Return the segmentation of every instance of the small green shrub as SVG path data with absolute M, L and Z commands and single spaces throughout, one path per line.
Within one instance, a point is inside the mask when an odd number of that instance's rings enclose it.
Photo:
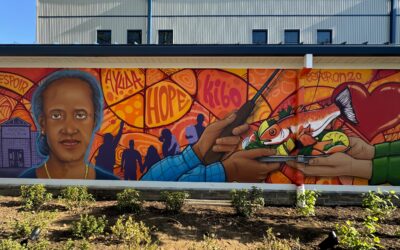
M 60 198 L 65 204 L 68 209 L 75 209 L 80 208 L 87 207 L 90 203 L 95 201 L 94 197 L 89 193 L 88 192 L 87 187 L 81 186 L 69 186 L 61 191 Z
M 66 243 L 64 245 L 63 250 L 88 250 L 92 248 L 90 242 L 89 242 L 85 239 L 84 239 L 80 241 L 75 241 L 71 239 L 68 239 Z
M 123 243 L 127 244 L 129 249 L 157 249 L 157 244 L 151 242 L 150 229 L 142 222 L 137 222 L 130 216 L 128 217 L 124 216 L 120 216 L 116 222 L 114 226 L 111 227 L 112 235 L 118 240 Z
M 245 189 L 243 190 L 232 190 L 231 193 L 231 198 L 232 204 L 236 211 L 238 215 L 247 217 L 251 217 L 258 209 L 262 208 L 265 204 L 261 189 L 255 188 L 257 187 L 253 187 L 250 191 Z
M 41 235 L 47 234 L 46 233 L 48 228 L 52 221 L 56 218 L 57 214 L 56 212 L 43 211 L 38 213 L 22 212 L 21 218 L 23 219 L 16 220 L 12 222 L 13 234 L 15 237 L 22 238 L 26 238 L 30 236 L 35 227 L 39 227 L 41 230 Z
M 315 214 L 315 206 L 319 193 L 315 191 L 309 190 L 305 190 L 303 194 L 298 194 L 297 199 L 297 200 L 300 204 L 304 204 L 304 206 L 297 206 L 296 209 L 298 212 L 299 213 L 304 216 L 314 216 Z
M 50 245 L 50 242 L 44 239 L 41 239 L 41 240 L 34 242 L 29 242 L 27 246 L 27 249 L 30 250 L 48 250 Z
M 395 232 L 395 236 L 399 237 L 400 239 L 400 230 L 398 230 Z
M 37 210 L 41 208 L 45 203 L 50 201 L 52 199 L 52 195 L 51 193 L 47 193 L 45 186 L 42 184 L 37 184 L 35 185 L 22 185 L 20 188 L 22 201 L 23 203 L 23 207 L 27 210 Z
M 107 222 L 105 215 L 96 218 L 95 216 L 86 214 L 80 216 L 80 220 L 73 223 L 72 228 L 72 232 L 75 237 L 82 238 L 93 238 L 98 236 L 102 234 L 103 233 L 106 226 Z
M 123 192 L 118 193 L 117 196 L 117 207 L 120 211 L 125 212 L 123 211 L 130 212 L 135 213 L 135 214 L 139 213 L 142 209 L 142 202 L 140 199 L 140 192 L 136 190 L 132 189 L 124 189 Z
M 63 250 L 74 250 L 75 248 L 75 241 L 74 241 L 70 238 L 66 241 L 68 242 L 65 242 L 63 246 Z
M 367 227 L 359 229 L 356 228 L 351 221 L 346 221 L 346 223 L 341 225 L 336 224 L 336 230 L 339 241 L 339 246 L 345 249 L 367 250 L 380 248 L 380 241 L 379 237 L 375 236 L 374 233 L 375 231 L 367 228 Z
M 189 198 L 190 196 L 188 192 L 180 191 L 182 192 L 173 192 L 163 191 L 165 192 L 161 192 L 161 198 L 164 202 L 166 207 L 166 210 L 171 212 L 178 213 L 181 209 L 183 206 L 185 202 L 185 199 Z
M 374 249 L 383 248 L 380 244 L 380 238 L 375 234 L 380 227 L 379 223 L 392 214 L 396 207 L 393 203 L 392 199 L 398 199 L 397 195 L 392 191 L 383 194 L 379 189 L 378 192 L 374 192 L 370 191 L 369 193 L 363 195 L 363 205 L 367 211 L 361 226 L 356 227 L 352 221 L 346 221 L 346 224 L 340 225 L 336 224 L 336 228 L 339 241 L 339 246 L 345 249 Z
M 200 244 L 200 249 L 209 250 L 222 250 L 222 248 L 223 247 L 219 246 L 217 237 L 216 235 L 212 233 L 212 234 L 203 236 L 203 240 Z
M 393 200 L 398 198 L 394 191 L 383 193 L 379 190 L 377 192 L 370 191 L 368 194 L 363 194 L 363 206 L 365 207 L 366 213 L 362 225 L 356 227 L 353 222 L 347 220 L 345 225 L 336 225 L 336 228 L 340 247 L 347 249 L 374 249 L 383 248 L 380 244 L 380 238 L 375 234 L 380 227 L 379 223 L 387 218 L 396 210 L 396 206 L 394 205 Z
M 91 245 L 89 241 L 88 243 L 88 241 L 84 239 L 79 243 L 78 248 L 80 250 L 87 250 L 91 249 Z
M 19 242 L 11 239 L 2 239 L 0 242 L 0 250 L 25 250 L 26 248 L 22 246 L 21 245 Z
M 390 216 L 396 209 L 396 207 L 393 202 L 394 199 L 399 199 L 399 197 L 394 193 L 396 192 L 392 191 L 384 193 L 379 190 L 376 192 L 371 191 L 368 193 L 363 195 L 364 198 L 362 203 L 365 208 L 367 212 L 370 216 L 377 217 L 380 221 L 384 220 Z
M 296 240 L 291 240 L 293 239 L 288 240 L 284 239 L 280 239 L 276 237 L 272 230 L 272 228 L 267 228 L 266 233 L 262 242 L 259 247 L 258 245 L 256 248 L 258 250 L 283 250 L 300 249 L 300 244 L 298 239 Z

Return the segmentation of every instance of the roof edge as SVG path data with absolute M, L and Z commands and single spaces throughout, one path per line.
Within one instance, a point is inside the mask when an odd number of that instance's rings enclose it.
M 224 45 L 97 45 L 93 44 L 71 45 L 54 45 L 16 44 L 2 44 L 0 47 L 0 56 L 25 56 L 34 57 L 38 56 L 55 57 L 59 56 L 66 57 L 128 57 L 135 56 L 158 57 L 178 57 L 193 56 L 197 57 L 210 56 L 214 57 L 227 56 L 232 56 L 239 57 L 244 56 L 248 57 L 267 56 L 303 56 L 306 54 L 312 54 L 315 56 L 357 56 L 361 57 L 366 56 L 400 56 L 400 45 L 297 45 L 240 45 L 242 44 Z

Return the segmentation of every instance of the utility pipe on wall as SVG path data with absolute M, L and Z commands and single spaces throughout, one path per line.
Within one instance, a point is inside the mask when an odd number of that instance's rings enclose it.
M 389 40 L 391 44 L 395 44 L 396 42 L 397 23 L 397 11 L 399 7 L 398 4 L 398 0 L 391 0 L 390 19 L 390 40 Z
M 148 6 L 147 23 L 147 44 L 151 44 L 152 42 L 152 11 L 152 0 L 148 0 Z

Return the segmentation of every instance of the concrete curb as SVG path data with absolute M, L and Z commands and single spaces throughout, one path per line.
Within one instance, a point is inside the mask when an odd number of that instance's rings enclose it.
M 230 200 L 230 191 L 234 189 L 250 189 L 254 186 L 262 190 L 264 195 L 266 205 L 283 206 L 294 206 L 296 202 L 296 186 L 289 184 L 246 183 L 213 183 L 181 182 L 131 181 L 81 180 L 28 179 L 8 178 L 0 178 L 0 195 L 19 196 L 20 185 L 44 184 L 51 193 L 58 194 L 60 190 L 68 186 L 75 186 L 80 185 L 88 187 L 89 191 L 95 195 L 96 199 L 103 200 L 115 199 L 117 193 L 126 188 L 133 188 L 141 191 L 141 197 L 145 200 L 160 200 L 160 191 L 186 191 L 190 193 L 191 199 L 212 200 Z M 388 191 L 393 190 L 400 195 L 400 187 L 394 186 L 361 186 L 339 185 L 305 185 L 305 190 L 314 190 L 320 192 L 320 197 L 318 198 L 317 205 L 326 206 L 356 206 L 361 205 L 362 199 L 362 194 L 371 191 Z

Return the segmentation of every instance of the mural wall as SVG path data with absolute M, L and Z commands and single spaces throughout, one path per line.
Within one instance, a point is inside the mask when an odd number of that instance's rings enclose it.
M 193 181 L 292 183 L 354 185 L 383 184 L 400 185 L 400 70 L 324 70 L 314 69 L 309 72 L 295 69 L 278 70 L 274 69 L 79 69 L 71 70 L 48 68 L 16 69 L 0 68 L 0 177 L 43 178 Z M 256 101 L 251 113 L 247 113 L 247 125 L 237 124 L 232 135 L 225 137 L 220 136 L 238 116 L 237 111 L 250 100 Z M 208 151 L 220 152 L 216 161 L 206 160 Z M 261 95 L 255 100 L 254 95 L 265 85 Z M 102 96 L 95 96 L 96 89 L 101 89 Z

